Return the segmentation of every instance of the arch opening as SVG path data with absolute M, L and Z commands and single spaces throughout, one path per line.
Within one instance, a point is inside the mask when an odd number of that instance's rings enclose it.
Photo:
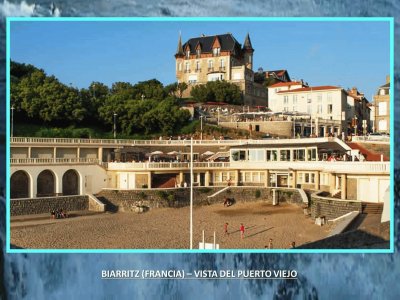
M 62 180 L 62 187 L 63 195 L 79 195 L 79 175 L 76 170 L 70 169 L 64 173 Z
M 37 182 L 37 197 L 47 197 L 54 196 L 55 194 L 55 178 L 53 173 L 49 170 L 44 170 L 38 175 Z
M 19 170 L 12 174 L 10 181 L 10 197 L 11 199 L 22 198 L 28 198 L 30 197 L 29 193 L 30 183 L 29 175 L 24 171 Z

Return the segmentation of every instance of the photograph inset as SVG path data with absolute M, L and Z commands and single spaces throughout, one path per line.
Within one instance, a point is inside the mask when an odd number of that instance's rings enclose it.
M 299 22 L 244 21 L 240 22 L 124 21 L 34 22 L 23 19 L 10 22 L 9 86 L 10 184 L 10 248 L 15 249 L 140 249 L 204 249 L 208 250 L 241 249 L 295 251 L 299 249 L 344 249 L 390 249 L 391 182 L 390 103 L 390 30 L 388 22 Z

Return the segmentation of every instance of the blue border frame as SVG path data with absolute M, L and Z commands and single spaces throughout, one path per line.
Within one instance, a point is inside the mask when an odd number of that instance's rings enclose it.
M 262 253 L 264 254 L 275 253 L 371 253 L 375 254 L 382 253 L 394 253 L 394 98 L 394 17 L 278 17 L 274 18 L 268 17 L 197 17 L 193 18 L 183 17 L 112 17 L 108 18 L 96 17 L 70 17 L 54 18 L 36 17 L 32 18 L 20 17 L 7 17 L 6 20 L 6 179 L 6 199 L 7 203 L 6 216 L 6 252 L 9 253 Z M 10 72 L 10 23 L 19 21 L 30 22 L 49 22 L 60 21 L 77 22 L 75 21 L 88 22 L 98 21 L 107 22 L 140 21 L 153 22 L 157 21 L 168 22 L 233 22 L 237 21 L 246 22 L 287 22 L 291 21 L 324 22 L 336 22 L 340 21 L 345 22 L 389 22 L 390 28 L 390 76 L 391 80 L 390 91 L 390 125 L 391 129 L 390 142 L 390 232 L 390 249 L 275 249 L 271 250 L 253 249 L 223 249 L 219 250 L 181 249 L 11 249 L 10 246 L 10 142 L 10 76 L 7 76 Z

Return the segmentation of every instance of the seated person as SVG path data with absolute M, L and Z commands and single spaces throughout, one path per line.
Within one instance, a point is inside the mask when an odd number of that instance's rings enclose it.
M 62 210 L 64 209 L 60 209 L 59 212 L 61 218 L 67 218 L 67 214 Z

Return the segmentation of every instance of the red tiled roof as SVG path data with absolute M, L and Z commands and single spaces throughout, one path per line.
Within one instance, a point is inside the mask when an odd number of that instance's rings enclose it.
M 274 84 L 268 87 L 278 87 L 287 86 L 298 85 L 302 85 L 302 83 L 300 82 L 295 82 L 291 81 L 293 82 L 281 82 Z
M 286 93 L 297 92 L 314 91 L 326 90 L 337 89 L 342 89 L 341 87 L 333 86 L 317 86 L 315 87 L 306 87 L 290 90 L 280 91 L 277 93 Z

